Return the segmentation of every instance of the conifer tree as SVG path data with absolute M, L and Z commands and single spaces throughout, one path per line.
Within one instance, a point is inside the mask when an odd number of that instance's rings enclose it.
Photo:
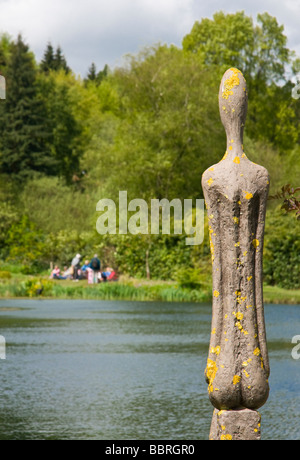
M 92 63 L 88 70 L 88 74 L 86 80 L 87 81 L 95 81 L 97 77 L 97 71 L 96 66 L 94 62 L 92 62 Z
M 69 67 L 68 67 L 66 59 L 64 55 L 60 46 L 58 46 L 55 52 L 53 47 L 51 43 L 49 42 L 44 53 L 44 56 L 40 64 L 40 70 L 43 72 L 48 74 L 51 70 L 57 71 L 62 69 L 67 73 L 71 72 Z
M 70 72 L 70 68 L 68 67 L 67 62 L 64 55 L 63 56 L 62 50 L 60 46 L 58 46 L 54 57 L 54 68 L 55 70 L 59 70 L 63 69 L 66 73 L 69 73 Z
M 47 73 L 55 68 L 55 64 L 54 51 L 52 44 L 49 42 L 45 51 L 43 60 L 41 62 L 40 67 L 43 72 Z
M 45 108 L 37 92 L 35 63 L 27 45 L 23 41 L 20 34 L 15 42 L 11 46 L 11 57 L 8 63 L 6 76 L 7 84 L 6 98 L 1 111 L 1 123 L 0 171 L 22 182 L 31 176 L 35 172 L 40 172 L 48 174 L 54 173 L 55 163 L 49 152 L 47 122 Z

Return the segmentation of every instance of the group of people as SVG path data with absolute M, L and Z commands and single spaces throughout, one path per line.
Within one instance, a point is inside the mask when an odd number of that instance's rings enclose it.
M 96 253 L 90 261 L 86 259 L 82 265 L 81 258 L 83 257 L 78 253 L 73 259 L 69 268 L 66 265 L 62 274 L 58 265 L 55 266 L 51 273 L 50 277 L 51 279 L 62 280 L 70 279 L 76 281 L 87 279 L 89 284 L 96 284 L 103 281 L 111 281 L 116 280 L 116 273 L 112 268 L 108 267 L 103 271 L 101 271 L 101 262 Z

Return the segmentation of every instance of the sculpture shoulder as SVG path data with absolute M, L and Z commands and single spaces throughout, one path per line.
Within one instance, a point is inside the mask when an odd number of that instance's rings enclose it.
M 202 186 L 203 190 L 211 191 L 216 190 L 221 192 L 228 189 L 236 189 L 240 188 L 243 190 L 250 189 L 254 190 L 256 187 L 261 190 L 265 189 L 269 184 L 270 179 L 268 171 L 263 167 L 252 162 L 245 156 L 237 161 L 237 158 L 233 159 L 223 160 L 207 169 L 203 174 L 202 179 Z

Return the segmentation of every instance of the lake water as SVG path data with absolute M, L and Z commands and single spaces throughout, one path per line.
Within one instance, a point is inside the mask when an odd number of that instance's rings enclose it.
M 95 439 L 118 440 L 190 440 L 207 439 L 213 410 L 207 395 L 207 385 L 204 378 L 210 334 L 211 310 L 209 305 L 170 303 L 34 300 L 0 300 L 0 334 L 6 338 L 6 360 L 0 360 L 0 439 Z M 266 318 L 271 368 L 270 386 L 271 392 L 268 402 L 260 411 L 262 415 L 262 439 L 300 439 L 300 360 L 292 359 L 292 337 L 300 334 L 300 306 L 266 305 Z

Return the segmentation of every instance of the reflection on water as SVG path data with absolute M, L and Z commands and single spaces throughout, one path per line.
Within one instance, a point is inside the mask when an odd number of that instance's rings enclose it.
M 1 361 L 0 392 L 0 439 L 105 439 L 109 440 L 144 439 L 188 440 L 208 438 L 212 412 L 204 377 L 210 333 L 211 311 L 209 305 L 169 303 L 109 302 L 90 301 L 2 300 L 0 304 L 0 334 L 6 338 L 6 361 Z M 262 431 L 264 439 L 299 439 L 300 425 L 300 362 L 292 359 L 292 337 L 300 334 L 300 308 L 296 306 L 266 306 L 267 329 L 271 367 L 271 394 L 268 402 L 260 411 L 263 417 Z

